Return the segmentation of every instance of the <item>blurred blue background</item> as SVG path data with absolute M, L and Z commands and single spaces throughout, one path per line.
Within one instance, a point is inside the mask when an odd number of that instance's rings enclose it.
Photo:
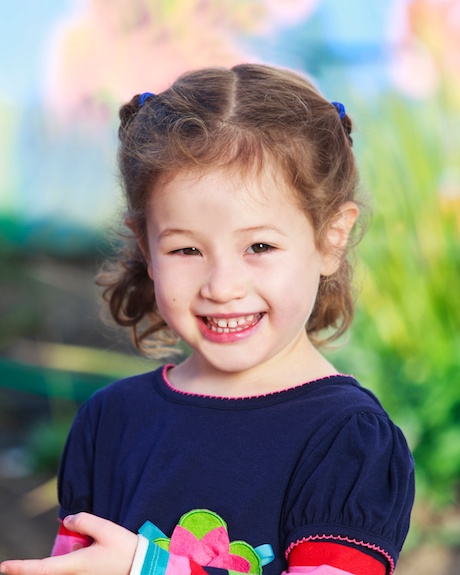
M 117 109 L 135 93 L 162 90 L 184 70 L 210 65 L 230 65 L 247 60 L 282 65 L 309 74 L 329 99 L 342 101 L 356 124 L 354 143 L 362 174 L 362 192 L 373 213 L 358 255 L 357 279 L 360 289 L 356 321 L 345 346 L 327 351 L 333 362 L 375 390 L 390 413 L 406 433 L 416 458 L 419 496 L 408 543 L 397 574 L 458 573 L 460 565 L 460 300 L 459 296 L 460 264 L 460 3 L 455 0 L 286 0 L 204 0 L 43 0 L 0 4 L 0 315 L 0 513 L 13 526 L 0 534 L 0 558 L 46 555 L 55 529 L 55 476 L 60 450 L 76 408 L 92 391 L 118 377 L 151 368 L 156 364 L 135 354 L 125 337 L 107 328 L 99 316 L 99 298 L 92 280 L 99 264 L 111 249 L 108 239 L 119 224 L 123 205 L 116 172 Z

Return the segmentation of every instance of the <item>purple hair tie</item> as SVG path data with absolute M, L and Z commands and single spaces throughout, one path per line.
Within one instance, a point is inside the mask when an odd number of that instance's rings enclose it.
M 139 96 L 138 106 L 141 107 L 149 97 L 154 96 L 154 94 L 149 92 L 145 92 Z
M 332 104 L 336 109 L 339 115 L 340 119 L 342 119 L 345 117 L 346 113 L 346 112 L 345 108 L 343 104 L 339 102 L 331 102 Z

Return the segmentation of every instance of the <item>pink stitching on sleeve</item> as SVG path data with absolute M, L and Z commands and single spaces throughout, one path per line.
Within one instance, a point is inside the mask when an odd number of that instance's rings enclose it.
M 393 575 L 395 568 L 395 562 L 393 558 L 385 550 L 380 547 L 376 545 L 371 544 L 362 540 L 358 541 L 358 540 L 347 537 L 335 535 L 329 534 L 331 535 L 322 534 L 324 535 L 313 535 L 302 539 L 292 543 L 291 544 L 286 551 L 286 561 L 293 548 L 302 543 L 310 541 L 327 540 L 335 540 L 342 541 L 364 547 L 378 552 L 384 556 L 389 562 L 390 566 L 390 571 L 389 575 Z

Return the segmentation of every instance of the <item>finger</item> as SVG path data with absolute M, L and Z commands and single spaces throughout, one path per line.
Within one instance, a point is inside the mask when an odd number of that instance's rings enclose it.
M 24 575 L 29 572 L 32 573 L 40 573 L 40 561 L 31 560 L 26 562 L 22 561 L 15 560 L 13 561 L 5 561 L 0 564 L 0 571 L 2 574 L 15 575 Z M 28 566 L 23 563 L 30 563 L 30 571 L 27 571 Z
M 75 515 L 67 516 L 64 520 L 64 525 L 69 530 L 84 536 L 92 540 L 105 546 L 120 538 L 126 539 L 127 535 L 133 535 L 130 531 L 113 522 L 85 512 L 82 512 Z
M 77 573 L 78 569 L 73 568 L 66 558 L 71 556 L 67 555 L 67 556 L 56 557 L 37 560 L 15 560 L 2 562 L 0 566 L 0 572 L 9 575 L 66 575 L 72 573 Z
M 90 538 L 96 541 L 101 542 L 110 540 L 114 533 L 119 530 L 119 526 L 107 520 L 91 514 L 83 512 L 73 515 L 67 516 L 64 520 L 64 526 L 71 531 Z
M 12 575 L 29 575 L 36 574 L 45 575 L 46 571 L 45 572 L 42 564 L 42 560 L 15 560 L 3 562 L 0 566 L 0 572 L 5 574 Z

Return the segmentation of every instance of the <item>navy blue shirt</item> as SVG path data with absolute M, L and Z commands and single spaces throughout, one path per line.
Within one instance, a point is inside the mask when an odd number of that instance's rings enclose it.
M 173 389 L 166 379 L 166 368 L 116 382 L 98 391 L 78 412 L 62 457 L 59 475 L 60 518 L 84 510 L 113 521 L 135 532 L 148 519 L 169 536 L 183 514 L 193 509 L 211 509 L 226 521 L 231 540 L 243 540 L 255 547 L 265 543 L 272 544 L 276 559 L 263 569 L 266 575 L 277 575 L 286 568 L 285 553 L 291 543 L 316 535 L 360 541 L 368 552 L 379 548 L 383 555 L 396 561 L 409 527 L 409 518 L 414 496 L 413 461 L 402 433 L 392 422 L 374 395 L 349 376 L 335 375 L 282 391 L 249 398 L 222 398 L 183 393 Z

